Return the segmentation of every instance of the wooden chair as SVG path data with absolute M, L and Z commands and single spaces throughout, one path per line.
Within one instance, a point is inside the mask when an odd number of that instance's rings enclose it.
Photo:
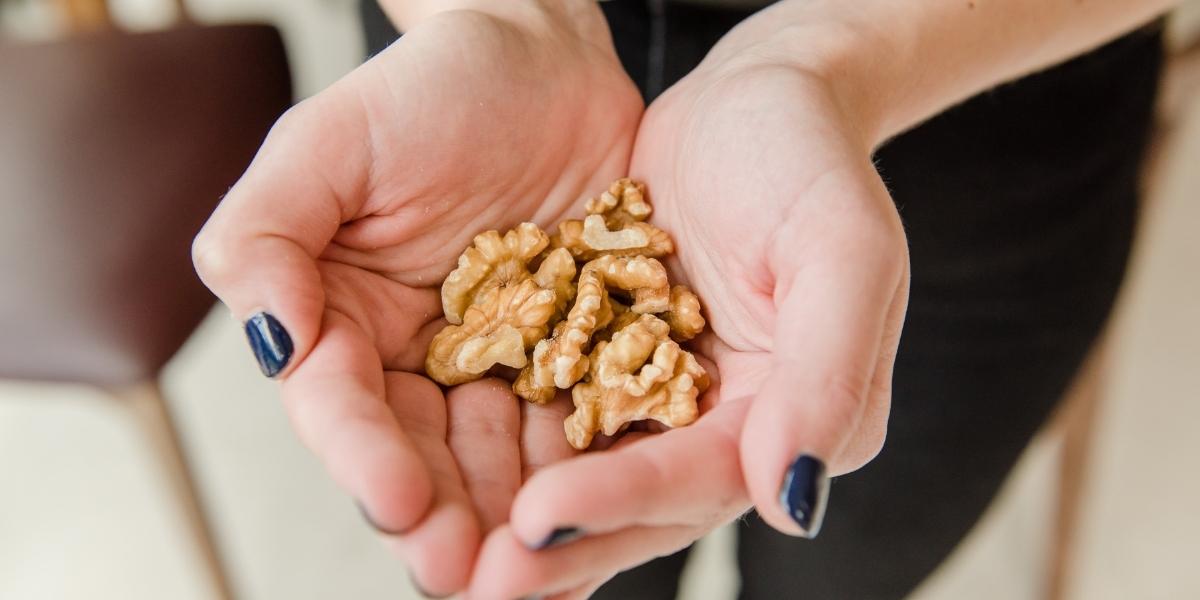
M 112 29 L 102 0 L 58 0 L 76 33 L 48 43 L 0 45 L 0 377 L 90 384 L 106 391 L 138 421 L 158 460 L 213 585 L 211 598 L 233 597 L 176 430 L 157 383 L 159 372 L 215 303 L 195 275 L 190 260 L 190 241 L 217 203 L 245 168 L 273 122 L 291 103 L 291 82 L 281 38 L 275 28 L 257 25 L 204 27 L 187 24 L 161 32 L 129 34 Z

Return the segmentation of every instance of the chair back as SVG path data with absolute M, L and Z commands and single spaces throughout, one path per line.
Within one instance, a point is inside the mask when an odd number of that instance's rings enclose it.
M 252 25 L 204 27 L 189 25 L 165 31 L 133 34 L 107 30 L 44 43 L 0 45 L 0 377 L 121 385 L 154 377 L 212 306 L 213 299 L 193 274 L 189 243 L 219 200 L 244 170 L 273 122 L 291 103 L 291 82 L 281 37 L 273 27 Z

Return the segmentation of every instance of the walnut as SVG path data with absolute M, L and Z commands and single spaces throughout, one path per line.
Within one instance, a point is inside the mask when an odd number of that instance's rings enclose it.
M 527 264 L 549 243 L 545 233 L 532 224 L 526 223 L 502 237 L 493 230 L 476 236 L 474 245 L 460 256 L 459 266 L 447 279 L 442 290 L 442 298 L 447 320 L 452 323 L 436 335 L 426 357 L 426 374 L 443 385 L 454 385 L 478 379 L 496 364 L 519 368 L 527 364 L 527 351 L 546 335 L 550 327 L 562 314 L 574 293 L 571 282 L 576 272 L 574 261 L 567 251 L 560 249 L 551 253 L 543 260 L 536 273 L 530 273 Z
M 589 380 L 572 388 L 572 396 L 576 409 L 565 421 L 564 428 L 569 442 L 577 449 L 585 449 L 598 431 L 612 436 L 628 423 L 646 419 L 653 419 L 671 427 L 688 425 L 698 417 L 696 398 L 710 384 L 707 375 L 691 353 L 684 350 L 669 337 L 670 325 L 653 315 L 641 315 L 637 320 L 614 334 L 610 342 L 598 341 L 590 356 Z
M 598 431 L 612 436 L 631 422 L 652 419 L 673 427 L 689 424 L 698 417 L 697 397 L 710 383 L 702 366 L 680 344 L 700 334 L 706 325 L 698 297 L 684 285 L 671 286 L 664 265 L 656 259 L 674 251 L 669 235 L 646 222 L 652 211 L 643 185 L 623 178 L 586 203 L 587 219 L 560 223 L 553 237 L 528 222 L 503 235 L 491 230 L 476 236 L 442 286 L 442 302 L 448 325 L 434 337 L 426 357 L 426 374 L 443 385 L 456 385 L 477 379 L 500 365 L 520 370 L 512 390 L 530 402 L 547 403 L 561 390 L 571 389 L 575 412 L 563 423 L 569 442 L 576 448 L 585 449 Z
M 550 238 L 533 223 L 522 223 L 515 229 L 508 232 L 502 237 L 495 230 L 482 233 L 474 238 L 473 245 L 463 252 L 459 259 L 457 268 L 448 275 L 442 286 L 442 300 L 445 317 L 452 324 L 458 325 L 463 323 L 464 313 L 469 306 L 479 303 L 480 299 L 491 290 L 505 285 L 518 283 L 531 276 L 527 265 L 547 247 Z
M 550 339 L 539 341 L 534 349 L 533 359 L 521 373 L 514 388 L 518 395 L 530 401 L 543 404 L 553 398 L 555 388 L 568 389 L 587 373 L 589 361 L 586 352 L 595 333 L 608 325 L 614 318 L 613 302 L 608 295 L 609 287 L 630 294 L 634 300 L 633 308 L 624 309 L 633 313 L 661 312 L 669 308 L 669 284 L 665 268 L 655 259 L 638 256 L 628 257 L 605 256 L 587 263 L 581 270 L 575 303 L 565 320 L 556 326 Z
M 669 307 L 660 317 L 667 322 L 671 330 L 671 337 L 680 342 L 691 340 L 704 330 L 706 322 L 701 313 L 699 298 L 688 287 L 681 285 L 677 285 L 671 288 Z
M 645 186 L 628 179 L 622 179 L 613 183 L 609 190 L 599 196 L 588 201 L 585 207 L 589 215 L 582 221 L 569 220 L 559 224 L 558 233 L 551 240 L 551 247 L 568 249 L 577 259 L 585 261 L 608 255 L 619 256 L 629 256 L 638 255 L 655 258 L 664 256 L 673 252 L 673 243 L 665 232 L 645 222 L 652 212 L 650 204 L 645 200 Z
M 664 266 L 657 260 L 642 256 L 619 257 L 610 255 L 601 257 L 585 264 L 581 271 L 581 275 L 590 271 L 599 274 L 608 288 L 626 292 L 631 295 L 633 302 L 631 310 L 639 314 L 664 312 L 669 308 L 670 294 L 669 280 Z
M 556 310 L 556 296 L 554 290 L 540 288 L 533 279 L 526 279 L 518 284 L 491 289 L 479 302 L 468 307 L 463 318 L 463 324 L 447 326 L 433 338 L 426 360 L 426 374 L 443 385 L 456 385 L 481 378 L 496 363 L 519 369 L 527 364 L 526 350 L 547 334 L 549 322 Z
M 621 226 L 634 222 L 645 221 L 651 214 L 652 208 L 646 200 L 646 186 L 642 183 L 636 182 L 629 178 L 622 178 L 611 184 L 609 188 L 599 196 L 588 200 L 585 205 L 585 209 L 589 215 L 607 215 Z

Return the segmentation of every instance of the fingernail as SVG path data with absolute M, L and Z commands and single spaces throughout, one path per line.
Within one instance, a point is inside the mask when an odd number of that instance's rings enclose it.
M 825 465 L 820 459 L 808 454 L 800 454 L 786 471 L 780 494 L 780 502 L 789 515 L 803 530 L 803 536 L 810 539 L 816 537 L 820 530 L 823 520 L 829 492 L 829 479 Z
M 371 515 L 363 503 L 356 501 L 356 505 L 362 517 L 373 529 L 382 534 L 392 536 L 398 536 L 403 535 L 404 531 L 386 528 L 378 523 Z
M 448 598 L 453 594 L 439 595 L 434 595 L 425 590 L 421 585 L 419 581 L 411 570 L 408 573 L 411 585 L 418 594 L 424 598 L 435 600 Z
M 275 377 L 286 367 L 292 356 L 294 349 L 292 339 L 281 323 L 273 316 L 265 312 L 260 312 L 249 318 L 245 323 L 244 327 L 250 345 L 264 375 L 269 378 Z
M 583 536 L 583 531 L 576 527 L 561 527 L 555 529 L 546 536 L 543 540 L 528 548 L 535 551 L 541 550 L 571 542 Z

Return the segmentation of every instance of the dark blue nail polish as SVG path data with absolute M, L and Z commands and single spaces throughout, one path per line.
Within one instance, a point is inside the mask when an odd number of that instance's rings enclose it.
M 780 494 L 780 502 L 789 515 L 803 530 L 803 536 L 811 539 L 816 537 L 822 525 L 829 492 L 829 479 L 825 465 L 819 458 L 806 454 L 800 454 L 786 471 Z
M 245 331 L 250 345 L 263 373 L 267 377 L 272 378 L 279 374 L 286 367 L 292 356 L 294 348 L 290 335 L 279 321 L 273 316 L 265 312 L 259 312 L 245 322 Z
M 367 523 L 370 526 L 379 533 L 390 536 L 398 536 L 403 535 L 405 531 L 387 528 L 377 522 L 366 508 L 361 502 L 356 502 L 356 505 L 362 517 Z
M 578 539 L 583 536 L 583 532 L 577 527 L 561 527 L 553 530 L 540 542 L 530 547 L 530 550 L 541 550 L 560 545 L 565 544 Z

